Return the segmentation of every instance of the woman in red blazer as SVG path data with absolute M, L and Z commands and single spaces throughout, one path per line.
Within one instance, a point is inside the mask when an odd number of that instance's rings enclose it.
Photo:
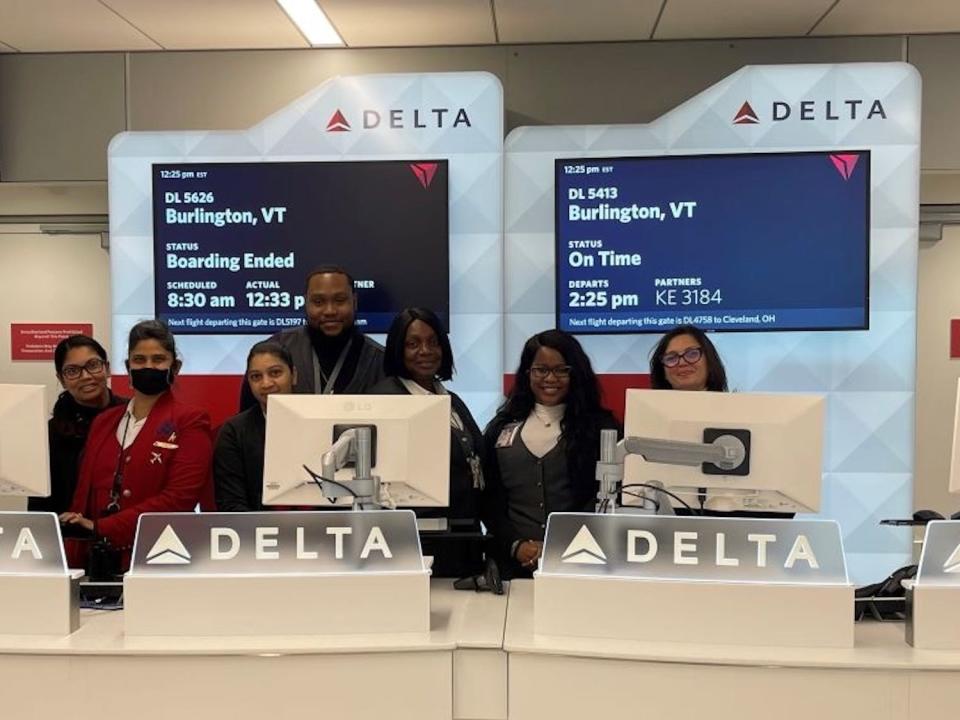
M 176 358 L 175 339 L 166 324 L 151 319 L 137 324 L 130 330 L 127 365 L 134 394 L 129 403 L 101 412 L 91 427 L 71 508 L 59 517 L 66 534 L 68 562 L 71 567 L 87 568 L 87 556 L 93 543 L 119 556 L 117 572 L 128 569 L 138 517 L 141 513 L 189 511 L 212 492 L 211 471 L 212 446 L 209 417 L 206 412 L 182 404 L 175 399 L 170 390 L 182 363 Z M 85 536 L 86 541 L 73 539 Z

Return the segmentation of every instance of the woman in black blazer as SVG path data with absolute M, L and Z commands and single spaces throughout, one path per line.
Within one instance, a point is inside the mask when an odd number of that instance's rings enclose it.
M 214 485 L 217 509 L 222 512 L 245 512 L 262 510 L 262 493 L 267 403 L 270 394 L 291 394 L 298 375 L 289 350 L 281 344 L 269 340 L 256 343 L 248 354 L 245 381 L 257 403 L 227 420 L 219 431 L 214 449 L 213 464 Z
M 450 532 L 421 534 L 424 554 L 434 556 L 433 573 L 434 577 L 463 577 L 480 573 L 484 567 L 480 523 L 480 503 L 484 486 L 485 459 L 482 433 L 464 402 L 454 393 L 448 391 L 442 383 L 451 379 L 454 372 L 454 362 L 448 336 L 436 314 L 426 308 L 409 308 L 400 312 L 393 321 L 387 337 L 384 364 L 386 378 L 369 390 L 369 394 L 445 394 L 451 397 L 450 494 L 449 509 L 417 509 L 418 517 L 447 517 Z

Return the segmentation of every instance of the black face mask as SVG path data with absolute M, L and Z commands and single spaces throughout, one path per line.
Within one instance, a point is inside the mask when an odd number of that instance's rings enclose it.
M 152 396 L 161 394 L 170 388 L 172 384 L 173 378 L 172 368 L 167 369 L 147 368 L 139 368 L 137 369 L 130 369 L 129 374 L 133 388 L 144 395 Z

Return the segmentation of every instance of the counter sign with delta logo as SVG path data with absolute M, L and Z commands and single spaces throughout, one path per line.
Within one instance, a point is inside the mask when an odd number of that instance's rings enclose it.
M 131 574 L 224 575 L 346 574 L 423 572 L 423 564 L 414 515 L 411 511 L 389 511 L 344 512 L 170 513 L 146 514 L 140 517 L 134 548 Z
M 12 512 L 0 512 L 0 575 L 65 575 L 67 571 L 59 525 L 56 516 L 52 513 L 10 511 Z
M 819 520 L 774 521 L 758 519 L 556 513 L 549 517 L 540 575 L 555 575 L 649 579 L 832 585 L 847 585 L 848 581 L 839 528 L 836 522 Z

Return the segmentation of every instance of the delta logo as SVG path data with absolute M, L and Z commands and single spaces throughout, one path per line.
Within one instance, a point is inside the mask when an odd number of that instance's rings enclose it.
M 423 129 L 456 129 L 462 127 L 470 128 L 473 124 L 466 108 L 442 108 L 421 108 L 365 109 L 361 111 L 359 128 L 365 130 L 384 129 L 388 130 Z M 328 120 L 326 132 L 349 132 L 354 129 L 341 109 L 337 108 Z
M 433 180 L 438 168 L 438 163 L 411 163 L 409 167 L 424 189 L 429 188 Z
M 192 558 L 190 553 L 169 523 L 161 533 L 157 540 L 147 553 L 146 564 L 151 565 L 180 565 L 191 564 Z
M 844 180 L 849 180 L 853 173 L 860 156 L 856 154 L 832 154 L 829 156 L 831 161 Z
M 793 103 L 780 100 L 771 101 L 769 119 L 773 122 L 780 122 L 792 119 L 803 121 L 835 121 L 846 120 L 853 121 L 862 120 L 887 119 L 887 113 L 880 99 L 867 100 L 861 99 L 848 99 L 844 100 L 803 100 Z M 742 125 L 753 125 L 762 122 L 749 101 L 745 101 L 733 117 L 733 124 Z
M 561 555 L 561 562 L 571 564 L 580 564 L 603 565 L 607 564 L 607 559 L 605 554 L 585 523 Z
M 727 554 L 729 546 L 725 532 L 712 533 L 715 547 L 715 555 L 711 557 L 701 549 L 707 542 L 701 543 L 700 531 L 680 530 L 670 533 L 661 533 L 648 529 L 627 529 L 625 563 L 649 564 L 657 560 L 663 546 L 667 549 L 663 553 L 674 566 L 709 564 L 712 560 L 715 567 L 738 567 L 752 564 L 757 568 L 766 568 L 771 554 L 767 547 L 784 544 L 775 533 L 746 533 L 746 542 L 734 543 L 734 548 L 755 545 L 755 554 L 752 558 L 749 551 L 741 550 L 741 556 Z M 586 524 L 582 524 L 573 538 L 561 554 L 560 563 L 578 565 L 608 565 L 608 557 Z M 798 532 L 789 543 L 789 549 L 783 564 L 783 569 L 792 570 L 798 562 L 804 562 L 811 571 L 821 569 L 809 538 Z M 958 548 L 955 566 L 960 567 L 960 548 Z
M 349 132 L 352 128 L 342 113 L 338 108 L 331 117 L 327 124 L 326 128 L 327 132 Z
M 734 120 L 734 124 L 759 124 L 759 119 L 749 102 L 745 101 L 735 116 Z

